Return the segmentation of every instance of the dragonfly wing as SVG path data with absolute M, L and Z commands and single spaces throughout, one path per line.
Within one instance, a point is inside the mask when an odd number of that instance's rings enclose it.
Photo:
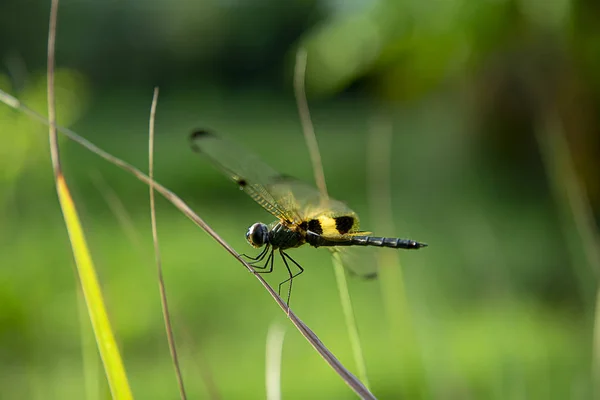
M 291 208 L 291 204 L 286 204 L 285 198 L 281 197 L 281 193 L 272 191 L 272 183 L 278 181 L 281 174 L 265 163 L 256 155 L 229 141 L 208 131 L 201 130 L 193 132 L 190 138 L 191 148 L 208 159 L 227 176 L 240 186 L 248 195 L 264 208 L 279 219 L 291 221 L 298 219 L 295 206 Z
M 345 269 L 352 275 L 362 279 L 373 279 L 378 276 L 379 268 L 379 262 L 375 250 L 363 248 L 359 249 L 349 248 L 330 248 L 330 252 L 338 253 L 340 261 Z
M 195 151 L 202 154 L 234 181 L 251 197 L 264 208 L 279 219 L 295 224 L 301 224 L 307 221 L 307 228 L 314 227 L 320 227 L 317 233 L 329 238 L 337 237 L 343 234 L 351 234 L 358 231 L 359 226 L 357 215 L 342 202 L 329 198 L 323 197 L 316 188 L 293 177 L 281 174 L 261 160 L 258 156 L 215 134 L 205 131 L 198 131 L 193 133 L 190 139 L 192 147 Z

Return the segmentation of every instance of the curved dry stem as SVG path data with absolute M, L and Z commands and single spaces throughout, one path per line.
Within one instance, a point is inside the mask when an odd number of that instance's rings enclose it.
M 295 69 L 294 85 L 296 100 L 303 132 L 310 156 L 315 177 L 316 184 L 321 194 L 325 199 L 329 198 L 318 144 L 311 119 L 305 91 L 305 76 L 307 61 L 307 54 L 305 49 L 300 48 L 297 53 Z M 367 371 L 356 321 L 354 311 L 349 292 L 345 271 L 342 260 L 334 253 L 332 256 L 332 261 L 342 308 L 355 362 L 357 366 L 361 379 L 368 388 L 369 385 Z
M 49 140 L 52 164 L 55 176 L 56 177 L 62 174 L 60 160 L 58 142 L 56 128 L 56 112 L 54 88 L 55 52 L 56 34 L 56 30 L 59 0 L 52 0 L 51 4 L 49 28 L 48 38 L 47 61 L 47 102 L 48 110 L 49 132 Z
M 300 48 L 297 53 L 295 69 L 294 84 L 295 95 L 300 119 L 304 135 L 313 167 L 313 172 L 315 176 L 315 181 L 318 189 L 325 198 L 328 198 L 328 194 L 321 157 L 308 106 L 305 90 L 305 77 L 307 61 L 307 54 L 305 49 Z
M 357 395 L 364 399 L 375 399 L 372 393 L 350 372 L 342 365 L 339 361 L 323 344 L 319 339 L 290 309 L 288 314 L 288 307 L 278 295 L 256 271 L 227 243 L 207 224 L 199 217 L 191 209 L 181 198 L 159 183 L 151 179 L 145 174 L 130 164 L 114 156 L 95 145 L 68 128 L 57 126 L 57 130 L 75 142 L 109 162 L 128 172 L 147 185 L 153 184 L 156 191 L 168 200 L 186 216 L 206 232 L 237 260 L 248 269 L 270 294 L 280 307 L 289 317 L 293 324 L 311 345 Z M 48 126 L 48 122 L 43 116 L 24 105 L 15 98 L 0 90 L 0 101 L 21 111 Z
M 179 362 L 172 326 L 162 268 L 162 264 L 158 239 L 156 217 L 154 189 L 154 131 L 156 110 L 159 91 L 158 86 L 154 90 L 149 122 L 149 175 L 150 181 L 149 190 L 150 204 L 151 224 L 153 243 L 157 272 L 157 276 L 161 301 L 161 305 L 169 349 L 175 371 L 176 376 L 181 399 L 184 400 L 187 398 Z
M 89 318 L 92 325 L 96 341 L 113 398 L 126 399 L 132 399 L 132 394 L 106 309 L 93 262 L 87 245 L 85 236 L 76 207 L 61 169 L 57 132 L 54 83 L 56 30 L 59 0 L 52 0 L 51 4 L 48 39 L 47 68 L 47 91 L 49 139 L 52 163 L 57 193 L 64 221 L 66 226 L 86 305 Z

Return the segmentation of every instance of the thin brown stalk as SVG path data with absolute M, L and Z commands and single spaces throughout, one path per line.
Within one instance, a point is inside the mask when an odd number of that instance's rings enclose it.
M 305 89 L 305 76 L 307 61 L 307 54 L 305 49 L 300 48 L 297 53 L 294 84 L 295 93 L 300 119 L 311 160 L 316 184 L 324 200 L 329 198 L 327 190 L 323 167 L 319 148 L 309 110 Z M 368 388 L 369 385 L 367 371 L 352 303 L 348 288 L 344 267 L 339 254 L 333 254 L 332 260 L 339 294 L 344 316 L 354 358 L 361 379 Z
M 155 86 L 151 108 L 149 123 L 149 174 L 150 182 L 149 186 L 150 204 L 151 224 L 154 250 L 161 304 L 167 338 L 170 352 L 176 376 L 181 399 L 184 400 L 187 398 L 179 363 L 169 310 L 166 289 L 164 281 L 160 251 L 157 232 L 157 228 L 154 189 L 154 152 L 155 120 L 159 88 Z
M 77 209 L 70 192 L 62 171 L 58 144 L 54 85 L 55 81 L 55 51 L 58 8 L 59 0 L 52 0 L 51 5 L 48 38 L 47 69 L 47 91 L 49 140 L 52 165 L 55 181 L 57 194 L 63 217 L 68 234 L 78 274 L 88 313 L 111 392 L 113 398 L 128 399 L 133 398 L 127 377 L 106 310 L 95 270 L 78 214 Z
M 316 185 L 324 198 L 328 198 L 328 194 L 321 157 L 311 118 L 305 91 L 305 79 L 307 60 L 307 53 L 305 49 L 300 48 L 297 53 L 295 68 L 294 82 L 294 86 L 297 105 L 304 136 L 309 150 L 309 154 L 312 162 Z
M 250 272 L 254 275 L 284 312 L 288 314 L 288 308 L 286 304 L 258 273 L 226 242 L 208 225 L 197 215 L 190 208 L 181 198 L 159 183 L 151 179 L 141 171 L 130 164 L 112 155 L 68 128 L 57 126 L 57 130 L 75 142 L 109 162 L 128 172 L 147 185 L 153 184 L 156 191 L 168 200 L 188 218 L 207 233 Z M 349 372 L 325 346 L 313 332 L 290 310 L 288 316 L 297 329 L 330 366 L 358 396 L 364 399 L 376 399 L 372 394 L 353 374 Z M 24 105 L 19 100 L 0 90 L 0 101 L 19 110 L 46 125 L 50 124 L 43 116 Z
M 55 54 L 56 32 L 58 9 L 59 0 L 52 0 L 51 5 L 48 38 L 47 61 L 47 96 L 48 110 L 49 132 L 49 137 L 51 157 L 54 174 L 57 179 L 62 174 L 59 153 L 58 141 L 56 125 L 56 112 L 54 86 L 55 71 Z

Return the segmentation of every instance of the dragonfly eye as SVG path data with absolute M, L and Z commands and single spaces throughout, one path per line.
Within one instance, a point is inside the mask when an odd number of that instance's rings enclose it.
M 268 227 L 263 223 L 254 223 L 248 230 L 246 234 L 246 239 L 249 243 L 251 245 L 256 248 L 262 247 L 264 245 L 268 242 Z

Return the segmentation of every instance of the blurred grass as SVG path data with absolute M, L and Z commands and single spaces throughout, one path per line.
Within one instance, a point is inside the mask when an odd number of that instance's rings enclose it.
M 544 194 L 523 191 L 518 176 L 501 175 L 469 154 L 469 137 L 460 132 L 465 127 L 459 102 L 438 93 L 420 104 L 395 114 L 392 180 L 392 195 L 397 235 L 429 242 L 428 251 L 402 254 L 406 287 L 430 385 L 436 398 L 589 398 L 590 330 L 575 284 L 555 210 Z M 56 267 L 73 262 L 52 189 L 52 176 L 37 169 L 33 163 L 15 181 L 2 184 L 15 193 L 4 202 L 0 232 L 0 297 L 5 305 L 0 317 L 1 356 L 0 385 L 5 398 L 80 398 L 85 393 L 76 297 L 71 270 Z M 172 378 L 156 286 L 147 202 L 147 187 L 71 143 L 63 143 L 64 169 L 70 171 L 74 196 L 89 234 L 89 240 L 134 393 L 139 398 L 170 398 L 178 391 Z M 310 181 L 312 174 L 293 103 L 259 91 L 235 95 L 190 88 L 163 91 L 156 127 L 156 178 L 194 205 L 199 214 L 239 250 L 248 250 L 243 234 L 251 223 L 272 218 L 187 148 L 186 137 L 193 127 L 208 127 L 224 133 L 265 157 L 277 169 Z M 165 279 L 175 321 L 189 329 L 224 398 L 264 398 L 264 340 L 271 321 L 284 318 L 261 288 L 228 255 L 164 201 L 158 199 L 157 210 Z M 369 230 L 365 150 L 369 103 L 348 100 L 311 106 L 331 195 L 345 201 L 361 215 L 362 226 Z M 87 115 L 73 128 L 110 152 L 139 166 L 145 166 L 148 92 L 122 91 L 98 93 Z M 327 251 L 299 248 L 293 255 L 307 270 L 294 285 L 294 309 L 342 361 L 351 365 L 352 358 Z M 379 398 L 396 398 L 400 392 L 394 371 L 400 370 L 410 382 L 413 365 L 391 354 L 385 328 L 385 315 L 377 282 L 349 281 L 373 391 Z M 349 390 L 294 331 L 287 335 L 282 366 L 282 393 L 284 398 L 312 397 L 316 386 L 324 398 L 353 398 Z M 92 180 L 92 173 L 99 173 L 122 199 L 138 230 L 140 245 L 132 245 Z M 182 370 L 190 399 L 207 395 L 194 371 L 195 355 L 180 337 Z M 279 265 L 268 281 L 276 284 L 284 274 Z M 210 308 L 198 308 L 196 304 L 211 304 Z

